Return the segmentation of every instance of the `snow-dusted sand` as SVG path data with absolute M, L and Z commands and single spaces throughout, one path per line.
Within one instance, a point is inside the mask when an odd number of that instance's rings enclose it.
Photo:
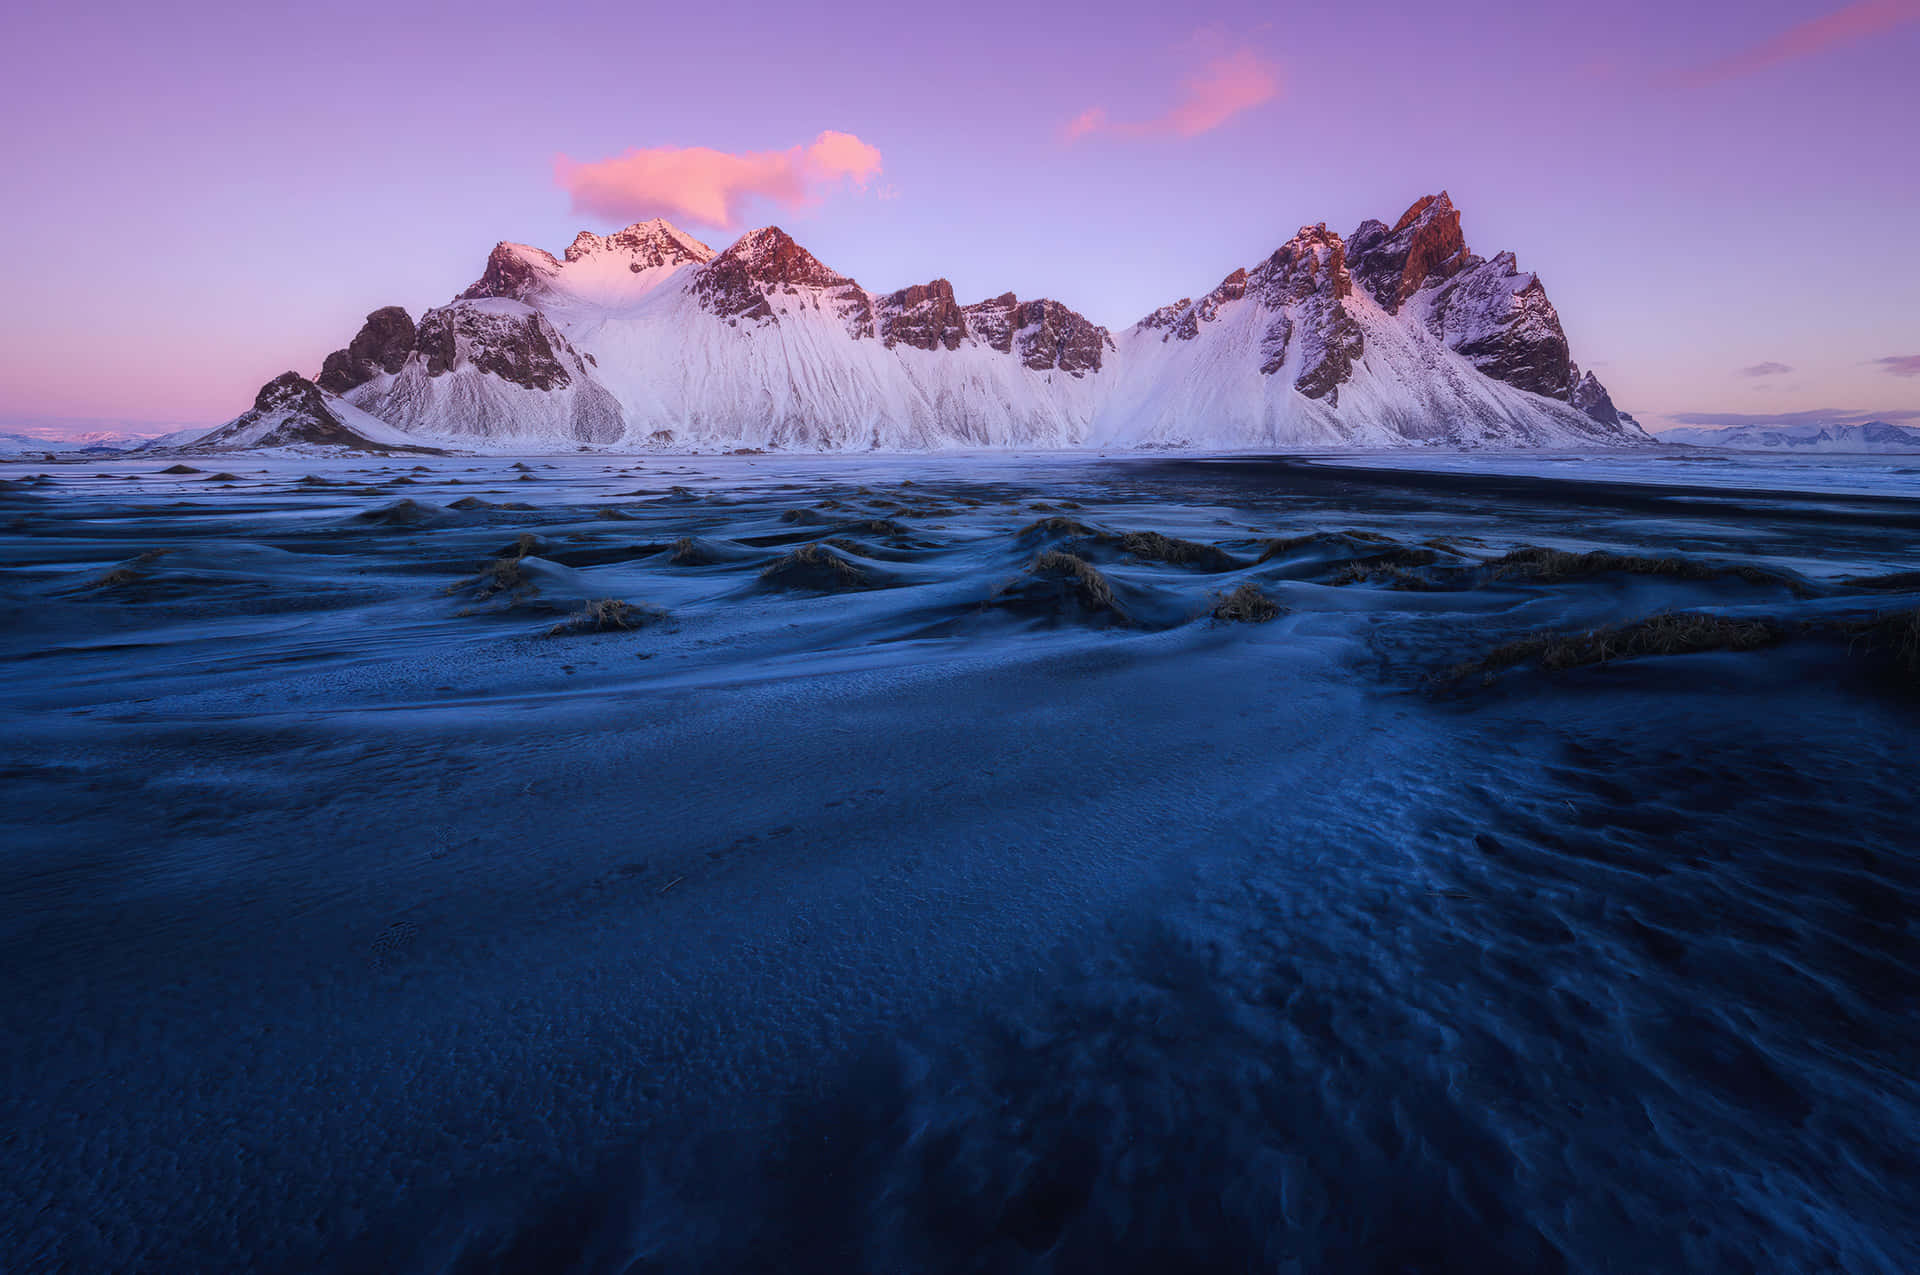
M 1039 456 L 215 460 L 181 476 L 131 461 L 0 467 L 5 604 L 0 891 L 0 1268 L 11 1270 L 1009 1270 L 1596 1271 L 1920 1269 L 1920 892 L 1915 705 L 1858 625 L 1920 599 L 1843 580 L 1920 569 L 1920 497 L 1893 464 L 1863 482 L 1800 456 L 1751 480 L 1657 456 L 1420 464 Z M 1771 619 L 1789 635 L 1776 646 L 1433 684 L 1429 677 L 1536 628 L 1584 629 L 1672 609 Z M 1751 565 L 1746 575 L 1620 573 L 1542 581 L 1483 565 L 1525 543 Z M 782 554 L 827 538 L 838 561 L 779 578 L 862 577 L 869 589 L 809 593 L 761 579 Z M 1026 568 L 1047 548 L 1074 550 L 1102 571 L 1121 613 Z M 1113 537 L 1143 530 L 1219 547 L 1232 561 L 1150 562 Z M 1287 611 L 1263 625 L 1206 619 L 1217 597 L 1250 582 Z M 631 629 L 548 637 L 586 601 L 628 601 Z

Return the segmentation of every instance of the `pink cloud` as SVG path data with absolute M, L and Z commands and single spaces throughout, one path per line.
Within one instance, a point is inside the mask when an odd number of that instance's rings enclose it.
M 1213 130 L 1245 111 L 1269 101 L 1280 93 L 1281 84 L 1277 66 L 1250 50 L 1244 49 L 1214 59 L 1182 82 L 1180 99 L 1165 113 L 1144 121 L 1113 123 L 1104 107 L 1089 107 L 1066 124 L 1062 134 L 1068 143 L 1098 132 L 1128 138 L 1145 138 L 1163 136 L 1191 137 Z
M 1799 24 L 1773 38 L 1688 74 L 1684 79 L 1695 84 L 1707 84 L 1750 74 L 1842 44 L 1863 39 L 1920 18 L 1920 0 L 1859 0 L 1823 16 Z
M 562 155 L 555 159 L 555 181 L 570 194 L 572 211 L 615 221 L 634 221 L 657 215 L 724 229 L 737 228 L 748 201 L 759 198 L 792 209 L 815 203 L 826 189 L 844 180 L 861 190 L 883 168 L 879 150 L 850 133 L 823 131 L 812 143 L 779 151 L 732 153 L 704 147 L 662 147 L 630 150 L 615 158 L 583 163 Z
M 1888 374 L 1903 377 L 1920 376 L 1920 354 L 1912 355 L 1883 357 L 1874 361 Z

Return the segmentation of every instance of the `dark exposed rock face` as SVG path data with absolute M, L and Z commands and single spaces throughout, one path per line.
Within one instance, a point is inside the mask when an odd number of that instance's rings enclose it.
M 829 291 L 831 302 L 856 337 L 872 336 L 874 315 L 866 295 L 851 279 L 829 269 L 776 226 L 751 232 L 705 265 L 693 287 L 704 308 L 726 319 L 778 321 L 767 297 L 777 291 L 795 292 L 801 286 Z
M 1570 400 L 1572 406 L 1597 422 L 1608 425 L 1618 425 L 1622 423 L 1623 417 L 1613 402 L 1608 392 L 1590 370 L 1574 387 Z
M 1421 198 L 1404 213 L 1391 231 L 1378 221 L 1368 221 L 1355 231 L 1349 245 L 1348 258 L 1353 276 L 1386 311 L 1396 314 L 1403 303 L 1431 279 L 1445 280 L 1475 262 L 1467 251 L 1457 211 L 1445 192 Z
M 1014 316 L 1020 305 L 1014 293 L 1009 292 L 963 308 L 963 316 L 971 336 L 1001 353 L 1011 352 L 1015 325 Z
M 252 407 L 253 411 L 263 413 L 279 411 L 296 412 L 331 421 L 335 419 L 327 406 L 318 386 L 297 373 L 289 371 L 281 374 L 268 382 L 258 391 Z
M 1016 353 L 1025 367 L 1037 371 L 1060 370 L 1076 377 L 1100 370 L 1106 351 L 1114 346 L 1109 332 L 1060 303 L 1046 298 L 1020 303 L 1011 292 L 965 308 L 963 313 L 973 336 L 998 351 Z
M 878 307 L 880 336 L 887 347 L 903 344 L 928 351 L 938 348 L 955 351 L 968 334 L 965 316 L 955 300 L 951 285 L 946 279 L 936 279 L 927 284 L 913 286 L 893 293 L 883 299 Z
M 558 273 L 561 263 L 549 253 L 523 245 L 502 242 L 496 245 L 489 257 L 481 278 L 457 298 L 461 300 L 500 297 L 524 301 L 542 292 L 553 275 Z
M 315 383 L 290 370 L 274 378 L 259 389 L 251 409 L 229 423 L 195 440 L 188 449 L 195 452 L 212 452 L 248 447 L 277 447 L 299 445 L 339 447 L 357 451 L 395 451 L 440 454 L 435 448 L 391 443 L 375 443 L 347 425 Z
M 1452 348 L 1472 359 L 1478 371 L 1522 389 L 1563 401 L 1570 400 L 1574 387 L 1574 365 L 1557 313 L 1536 276 L 1519 272 L 1512 253 L 1503 254 L 1465 270 L 1439 286 L 1429 306 L 1428 325 Z
M 466 361 L 479 371 L 531 389 L 550 390 L 566 387 L 572 380 L 561 353 L 572 353 L 546 320 L 534 312 L 506 313 L 457 304 L 426 312 L 419 327 L 417 344 L 430 377 L 441 376 Z
M 1262 374 L 1273 375 L 1284 366 L 1296 339 L 1303 354 L 1294 387 L 1308 397 L 1338 403 L 1338 386 L 1346 381 L 1364 348 L 1364 335 L 1343 304 L 1353 291 L 1342 239 L 1322 224 L 1301 228 L 1297 235 L 1247 277 L 1244 289 L 1277 314 L 1262 344 Z
M 335 351 L 327 356 L 316 384 L 331 393 L 342 394 L 382 373 L 397 373 L 416 344 L 416 328 L 411 318 L 402 307 L 388 306 L 368 314 L 363 326 L 345 349 Z

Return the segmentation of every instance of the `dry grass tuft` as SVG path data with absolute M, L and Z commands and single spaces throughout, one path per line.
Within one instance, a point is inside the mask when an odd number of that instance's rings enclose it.
M 1495 578 L 1512 578 L 1553 582 L 1609 573 L 1618 573 L 1695 580 L 1710 580 L 1730 576 L 1752 583 L 1782 585 L 1801 592 L 1788 578 L 1751 565 L 1719 565 L 1675 557 L 1657 558 L 1619 554 L 1600 550 L 1578 553 L 1537 546 L 1524 546 L 1483 564 Z
M 1429 591 L 1436 588 L 1435 582 L 1398 561 L 1364 560 L 1347 564 L 1330 579 L 1329 583 L 1335 586 L 1346 586 L 1356 584 L 1382 584 L 1393 589 L 1407 591 Z
M 147 579 L 150 573 L 149 568 L 163 556 L 172 551 L 166 547 L 146 551 L 117 566 L 100 576 L 75 587 L 74 591 L 107 590 L 119 588 L 138 583 Z
M 542 546 L 539 538 L 529 533 L 522 533 L 510 547 L 494 560 L 482 566 L 477 575 L 456 583 L 447 590 L 451 594 L 472 586 L 476 600 L 484 600 L 501 593 L 510 593 L 514 603 L 535 596 L 538 591 L 533 582 L 527 579 L 522 568 L 522 560 L 536 552 Z
M 714 565 L 723 560 L 693 537 L 682 537 L 674 542 L 669 559 L 670 565 L 694 567 Z
M 1057 516 L 1040 519 L 1020 529 L 1016 536 L 1023 540 L 1034 538 L 1076 538 L 1097 535 L 1094 529 L 1079 521 L 1068 517 Z
M 1338 540 L 1377 544 L 1391 544 L 1395 543 L 1390 537 L 1374 532 L 1355 529 L 1334 532 L 1320 531 L 1271 539 L 1266 544 L 1255 565 L 1261 564 L 1286 555 L 1309 545 L 1330 543 Z
M 859 534 L 887 538 L 900 538 L 912 535 L 912 529 L 906 525 L 891 519 L 880 518 L 860 520 L 839 524 L 835 529 L 842 534 Z
M 1168 537 L 1156 532 L 1129 532 L 1121 535 L 1117 541 L 1119 549 L 1135 558 L 1178 566 L 1196 566 L 1208 571 L 1224 571 L 1236 569 L 1245 564 L 1213 545 Z
M 1529 663 L 1551 672 L 1627 659 L 1721 651 L 1751 651 L 1776 644 L 1786 636 L 1782 625 L 1767 619 L 1741 619 L 1703 613 L 1663 612 L 1638 621 L 1576 633 L 1542 632 L 1503 644 L 1479 659 L 1456 665 L 1439 679 L 1450 684 L 1478 675 L 1487 683 L 1500 671 Z
M 837 592 L 872 587 L 872 579 L 868 572 L 829 548 L 817 543 L 802 546 L 788 553 L 763 569 L 760 578 L 764 585 L 777 588 L 827 592 Z
M 1105 577 L 1096 567 L 1073 554 L 1051 550 L 1039 554 L 1028 569 L 1030 575 L 1069 583 L 1078 601 L 1088 609 L 1120 612 L 1120 608 Z
M 1219 598 L 1209 613 L 1217 621 L 1251 623 L 1262 623 L 1270 621 L 1282 614 L 1284 609 L 1252 583 L 1244 583 Z
M 635 605 L 621 600 L 608 598 L 590 601 L 581 610 L 550 629 L 547 636 L 556 637 L 638 629 L 665 620 L 666 613 L 656 608 Z
M 182 463 L 177 463 L 158 472 L 168 475 L 184 475 L 204 472 L 195 467 Z

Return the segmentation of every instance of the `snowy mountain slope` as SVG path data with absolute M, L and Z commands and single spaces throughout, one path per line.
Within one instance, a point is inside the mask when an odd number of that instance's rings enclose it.
M 1920 428 L 1900 426 L 1882 420 L 1853 424 L 1810 423 L 1781 425 L 1754 424 L 1714 428 L 1683 427 L 1662 431 L 1657 437 L 1661 443 L 1732 449 L 1807 452 L 1882 453 L 1920 452 Z
M 1590 374 L 1581 377 L 1544 287 L 1505 253 L 1486 261 L 1469 252 L 1445 193 L 1420 200 L 1392 227 L 1368 221 L 1348 240 L 1320 225 L 1304 228 L 1258 267 L 1236 271 L 1208 295 L 1162 308 L 1117 337 L 1057 301 L 1001 296 L 962 306 L 945 280 L 876 293 L 819 261 L 776 226 L 752 231 L 721 252 L 657 219 L 605 236 L 582 230 L 561 258 L 525 244 L 497 244 L 475 284 L 415 324 L 397 307 L 374 312 L 350 345 L 329 357 L 321 379 L 353 405 L 415 436 L 524 445 L 698 448 L 745 446 L 823 450 L 1168 445 L 1216 447 L 1444 444 L 1464 446 L 1613 445 L 1648 441 Z

